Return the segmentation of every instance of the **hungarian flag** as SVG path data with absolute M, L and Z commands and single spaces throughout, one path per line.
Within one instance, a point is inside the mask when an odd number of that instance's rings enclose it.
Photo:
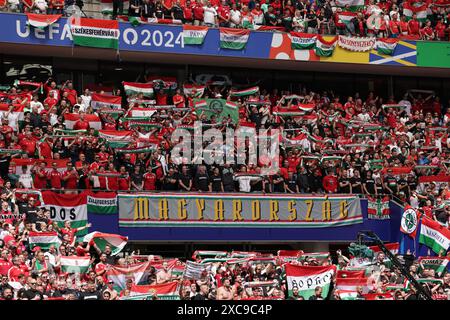
M 124 90 L 127 95 L 136 94 L 140 94 L 141 92 L 144 96 L 152 98 L 154 94 L 153 87 L 153 83 L 145 83 L 127 82 L 123 82 Z M 119 100 L 119 105 L 120 103 L 120 98 Z
M 185 264 L 181 261 L 175 258 L 176 259 L 166 259 L 164 260 L 151 262 L 151 266 L 154 267 L 156 272 L 157 272 L 163 269 L 163 263 L 166 262 L 168 270 L 174 275 L 181 275 L 184 273 L 185 269 Z
M 394 255 L 398 254 L 399 250 L 399 243 L 397 242 L 393 243 L 387 243 L 383 245 Z M 369 246 L 368 248 L 374 252 L 376 254 L 383 251 L 377 246 Z
M 379 54 L 389 55 L 393 55 L 394 52 L 398 42 L 398 39 L 394 38 L 380 38 L 376 40 L 375 48 Z
M 336 278 L 365 278 L 365 271 L 363 270 L 338 270 L 336 276 Z
M 40 14 L 26 13 L 28 21 L 28 25 L 30 25 L 36 28 L 43 29 L 54 23 L 60 19 L 62 15 L 61 14 L 51 15 Z
M 333 53 L 337 43 L 338 38 L 337 36 L 333 39 L 329 41 L 325 40 L 322 36 L 318 35 L 317 38 L 315 52 L 317 56 L 330 57 Z
M 250 30 L 244 29 L 223 28 L 219 28 L 220 34 L 220 48 L 235 50 L 243 50 L 246 46 L 250 34 Z
M 421 22 L 426 22 L 428 16 L 428 12 L 427 8 L 428 6 L 428 2 L 420 2 L 404 1 L 403 4 L 403 13 L 407 20 L 413 19 L 412 18 L 413 14 L 417 14 L 417 20 Z
M 292 49 L 305 50 L 314 49 L 316 44 L 316 40 L 317 36 L 314 34 L 303 33 L 297 32 L 290 32 L 291 43 L 291 47 Z
M 24 111 L 25 105 L 14 104 L 10 113 L 10 104 L 6 104 L 2 103 L 0 105 L 0 114 L 2 119 L 7 118 L 9 121 L 8 125 L 13 128 L 14 131 L 18 131 L 20 125 L 23 121 L 24 117 Z M 8 112 L 9 112 L 8 116 L 7 117 L 4 115 Z
M 332 279 L 336 271 L 336 266 L 301 266 L 290 264 L 286 264 L 285 267 L 288 291 L 288 295 L 292 297 L 292 289 L 297 288 L 300 296 L 304 297 L 307 300 L 314 295 L 314 290 L 319 285 L 322 289 L 322 296 L 323 298 L 327 297 Z
M 45 162 L 46 165 L 45 170 L 48 172 L 53 168 L 51 164 L 56 163 L 57 169 L 61 173 L 66 170 L 67 166 L 67 162 L 71 162 L 71 159 L 32 159 L 12 158 L 10 164 L 10 168 L 13 173 L 18 175 L 24 173 L 22 169 L 23 166 L 26 166 L 28 171 L 36 164 L 40 163 Z
M 100 0 L 102 14 L 107 15 L 112 15 L 113 11 L 113 0 Z M 129 2 L 128 0 L 124 0 L 123 3 L 124 14 L 128 14 Z
M 84 192 L 76 196 L 65 194 L 60 194 L 50 191 L 42 191 L 42 197 L 44 204 L 43 204 L 50 212 L 50 218 L 57 223 L 59 227 L 63 227 L 66 221 L 70 221 L 71 227 L 74 228 L 84 227 L 88 223 L 87 212 L 87 193 Z M 86 234 L 88 230 L 86 229 L 76 233 L 77 236 L 81 236 Z
M 91 105 L 93 109 L 99 109 L 103 107 L 110 107 L 114 109 L 118 109 L 121 108 L 121 97 L 117 96 L 102 94 L 92 93 Z
M 91 128 L 93 128 L 97 130 L 100 130 L 102 125 L 101 126 L 101 121 L 99 117 L 97 115 L 93 114 L 84 114 L 84 119 L 89 122 L 90 129 Z M 79 120 L 80 120 L 80 115 L 75 113 L 66 113 L 64 114 L 65 124 L 67 129 L 73 129 L 74 124 Z
M 424 216 L 422 219 L 422 221 L 419 238 L 419 243 L 421 243 L 432 249 L 435 253 L 439 254 L 445 254 L 450 246 L 450 230 L 436 221 L 430 219 Z
M 127 118 L 133 118 L 136 120 L 145 118 L 146 119 L 152 117 L 152 115 L 158 110 L 150 108 L 146 108 L 132 107 L 127 113 Z
M 418 216 L 417 211 L 410 206 L 411 205 L 407 205 L 404 207 L 404 211 L 401 220 L 400 231 L 408 235 L 415 240 L 418 224 Z
M 231 89 L 230 91 L 230 95 L 234 97 L 239 97 L 253 95 L 260 91 L 258 86 L 254 86 L 256 87 L 251 87 L 247 89 L 241 90 Z
M 61 241 L 58 236 L 57 232 L 36 232 L 30 231 L 29 234 L 29 246 L 31 250 L 35 247 L 39 247 L 43 250 L 47 250 L 52 246 L 58 247 L 61 243 Z
M 183 89 L 185 95 L 188 96 L 192 96 L 196 98 L 199 98 L 203 96 L 206 86 L 202 85 L 188 84 L 184 84 Z
M 119 37 L 119 24 L 117 20 L 104 20 L 74 17 L 69 20 L 74 45 L 102 48 L 107 48 L 118 49 Z
M 157 296 L 158 298 L 169 299 L 172 295 L 172 299 L 176 299 L 178 295 L 178 281 L 173 281 L 166 283 L 162 284 L 148 285 L 132 285 L 130 292 L 130 296 L 145 295 Z
M 325 262 L 329 262 L 330 260 L 330 253 L 328 252 L 317 252 L 313 253 L 305 253 L 299 257 L 299 261 L 314 260 L 316 260 L 321 264 Z
M 184 272 L 183 277 L 186 279 L 200 280 L 204 272 L 209 272 L 211 268 L 211 264 L 204 264 L 198 263 L 191 261 L 186 261 L 185 271 Z
M 381 199 L 376 199 L 370 196 L 368 196 L 368 218 L 370 219 L 374 219 L 381 220 L 390 219 L 389 197 L 390 196 L 386 196 Z
M 88 269 L 90 265 L 90 260 L 91 260 L 89 256 L 83 257 L 85 256 L 62 256 L 60 262 L 61 260 L 61 266 L 62 272 L 67 273 L 85 273 Z
M 134 141 L 133 136 L 133 132 L 131 131 L 106 130 L 99 130 L 98 132 L 99 134 L 99 138 L 105 139 L 110 147 L 114 148 L 127 146 L 130 143 Z
M 145 146 L 134 148 L 119 148 L 115 149 L 115 153 L 128 153 L 132 154 L 141 153 L 150 153 L 156 150 L 158 146 L 157 144 L 153 144 Z
M 349 290 L 336 290 L 336 292 L 339 296 L 341 300 L 358 300 L 358 293 L 357 291 Z
M 278 260 L 281 264 L 290 262 L 291 261 L 296 261 L 304 252 L 301 250 L 280 250 L 277 252 L 277 256 Z
M 95 214 L 110 215 L 118 213 L 117 198 L 117 194 L 114 192 L 97 192 L 95 193 L 89 193 L 87 196 L 87 210 L 88 214 Z
M 349 9 L 353 11 L 356 11 L 360 9 L 365 9 L 365 0 L 336 0 L 336 2 L 335 2 L 338 7 L 345 7 L 349 6 Z
M 202 45 L 206 36 L 208 32 L 208 27 L 201 26 L 183 25 L 183 41 L 185 45 Z
M 440 276 L 446 271 L 448 262 L 449 262 L 449 258 L 447 257 L 419 257 L 418 261 L 421 268 L 422 269 L 432 269 Z
M 147 23 L 162 24 L 182 24 L 182 20 L 178 19 L 168 19 L 152 18 L 148 18 L 147 21 Z
M 107 245 L 111 247 L 111 254 L 114 255 L 118 254 L 125 246 L 128 240 L 127 237 L 115 234 L 111 234 L 98 232 L 93 232 L 86 235 L 83 242 L 91 242 L 95 243 L 98 248 L 103 252 Z
M 298 109 L 299 109 L 306 112 L 310 112 L 314 110 L 315 106 L 315 104 L 314 103 L 311 103 L 307 104 L 298 104 Z
M 217 251 L 201 250 L 197 250 L 193 253 L 192 258 L 193 259 L 195 260 L 207 257 L 226 257 L 228 253 L 225 251 Z
M 336 278 L 336 289 L 339 290 L 346 290 L 357 291 L 357 287 L 362 287 L 362 289 L 363 293 L 367 293 L 374 288 L 373 285 L 372 281 L 368 278 L 364 278 L 358 277 L 360 278 Z
M 126 279 L 133 279 L 133 284 L 138 284 L 145 281 L 148 276 L 150 263 L 149 261 L 144 262 L 126 266 L 121 266 L 117 265 L 111 266 L 110 270 L 106 271 L 106 275 L 109 281 L 113 281 L 116 288 L 120 290 L 125 289 L 126 285 Z
M 346 25 L 348 25 L 350 24 L 352 19 L 358 15 L 354 12 L 344 11 L 338 13 L 338 22 L 342 23 Z

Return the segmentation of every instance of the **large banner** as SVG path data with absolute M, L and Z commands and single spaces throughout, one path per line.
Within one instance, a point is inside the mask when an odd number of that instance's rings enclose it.
M 119 227 L 199 227 L 260 227 L 271 228 L 276 227 L 313 228 L 332 227 L 350 225 L 363 222 L 360 199 L 354 195 L 336 196 L 269 195 L 243 194 L 179 194 L 175 193 L 161 194 L 129 194 L 119 193 L 118 197 L 119 211 Z

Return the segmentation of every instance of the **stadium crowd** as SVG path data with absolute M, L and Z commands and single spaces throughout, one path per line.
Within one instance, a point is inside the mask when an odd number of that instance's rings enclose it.
M 331 35 L 336 34 L 359 36 L 368 36 L 447 41 L 450 35 L 450 4 L 447 0 L 407 1 L 374 0 L 351 7 L 349 2 L 334 0 L 317 1 L 295 0 L 246 0 L 241 2 L 221 0 L 130 0 L 128 8 L 124 8 L 124 0 L 113 0 L 112 18 L 116 19 L 121 17 L 125 11 L 131 16 L 140 17 L 151 22 L 162 23 L 178 23 L 200 25 L 211 27 L 225 27 L 258 29 L 262 26 L 271 27 L 277 30 Z M 29 12 L 45 14 L 57 14 L 64 13 L 75 4 L 82 6 L 83 1 L 65 0 L 2 0 L 0 4 L 0 10 L 5 10 L 11 12 Z
M 215 83 L 206 85 L 204 91 L 176 89 L 174 85 L 168 90 L 155 86 L 155 107 L 140 93 L 126 95 L 122 87 L 113 93 L 122 97 L 123 113 L 117 116 L 117 109 L 93 109 L 91 91 L 77 92 L 70 80 L 59 85 L 51 78 L 41 85 L 19 82 L 0 94 L 2 110 L 0 134 L 0 184 L 1 188 L 0 273 L 2 277 L 0 287 L 3 299 L 41 299 L 45 297 L 71 299 L 116 299 L 129 295 L 128 287 L 116 291 L 113 281 L 106 276 L 112 265 L 126 266 L 134 258 L 113 256 L 109 247 L 101 249 L 92 243 L 83 243 L 74 235 L 81 230 L 69 226 L 59 227 L 50 219 L 49 212 L 37 205 L 36 191 L 45 189 L 75 193 L 81 189 L 139 191 L 306 193 L 352 193 L 379 197 L 387 195 L 418 209 L 424 214 L 448 227 L 450 212 L 450 198 L 448 162 L 450 109 L 432 92 L 412 90 L 400 97 L 382 97 L 372 92 L 366 97 L 355 94 L 340 96 L 332 91 L 314 92 L 305 89 L 295 92 L 274 89 L 270 92 L 263 88 L 247 95 L 233 95 L 229 86 Z M 192 165 L 188 163 L 175 164 L 170 152 L 174 144 L 170 138 L 176 128 L 191 126 L 197 119 L 224 132 L 227 127 L 254 127 L 258 129 L 282 129 L 283 135 L 280 142 L 280 170 L 269 177 L 259 174 L 266 164 L 257 162 L 243 165 Z M 174 280 L 179 281 L 180 297 L 184 299 L 226 299 L 287 298 L 286 277 L 283 265 L 273 257 L 253 264 L 247 261 L 230 265 L 226 261 L 212 261 L 213 267 L 196 281 L 190 281 L 172 273 L 166 263 L 149 273 L 149 284 L 162 284 Z M 365 298 L 369 290 L 379 298 L 417 299 L 417 292 L 410 286 L 404 286 L 405 279 L 385 258 L 382 253 L 378 253 L 370 265 L 373 273 L 365 276 L 370 283 L 369 289 L 356 288 L 358 298 Z M 239 111 L 238 122 L 226 116 L 221 122 L 214 116 L 195 112 L 195 98 L 222 98 L 236 103 Z M 450 274 L 425 268 L 416 261 L 410 268 L 411 275 L 424 280 L 437 299 L 447 299 L 450 282 Z M 88 120 L 93 115 L 100 119 L 102 129 L 120 131 L 127 129 L 133 132 L 133 140 L 124 151 L 99 135 Z M 63 256 L 81 256 L 91 255 L 93 264 L 80 276 L 62 272 L 60 262 Z M 29 245 L 29 233 L 58 231 L 62 243 L 47 250 Z M 149 126 L 129 126 L 125 118 L 129 110 L 134 108 L 152 110 Z M 353 263 L 339 252 L 334 262 L 338 269 L 356 271 Z M 293 260 L 302 265 L 330 265 L 330 259 L 306 257 Z M 340 293 L 332 290 L 327 298 L 317 289 L 313 299 L 341 299 Z M 79 114 L 77 119 L 68 130 L 67 114 Z M 138 153 L 132 151 L 150 145 L 156 148 Z M 28 165 L 18 166 L 14 163 L 34 158 Z M 65 170 L 57 167 L 61 160 L 66 164 Z M 296 292 L 292 298 L 301 299 Z M 130 279 L 126 286 L 134 285 Z M 385 294 L 393 287 L 392 294 Z

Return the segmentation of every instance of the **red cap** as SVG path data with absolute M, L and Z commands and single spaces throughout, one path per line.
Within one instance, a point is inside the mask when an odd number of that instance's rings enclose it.
M 37 246 L 33 248 L 32 251 L 35 252 L 41 251 L 41 247 Z

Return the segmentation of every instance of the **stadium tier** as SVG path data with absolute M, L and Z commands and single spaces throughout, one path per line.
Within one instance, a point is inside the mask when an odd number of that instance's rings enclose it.
M 0 7 L 0 65 L 0 293 L 3 300 L 450 300 L 450 229 L 450 88 L 449 31 L 450 7 L 447 1 L 259 1 L 104 1 L 100 3 L 77 1 L 5 1 Z

